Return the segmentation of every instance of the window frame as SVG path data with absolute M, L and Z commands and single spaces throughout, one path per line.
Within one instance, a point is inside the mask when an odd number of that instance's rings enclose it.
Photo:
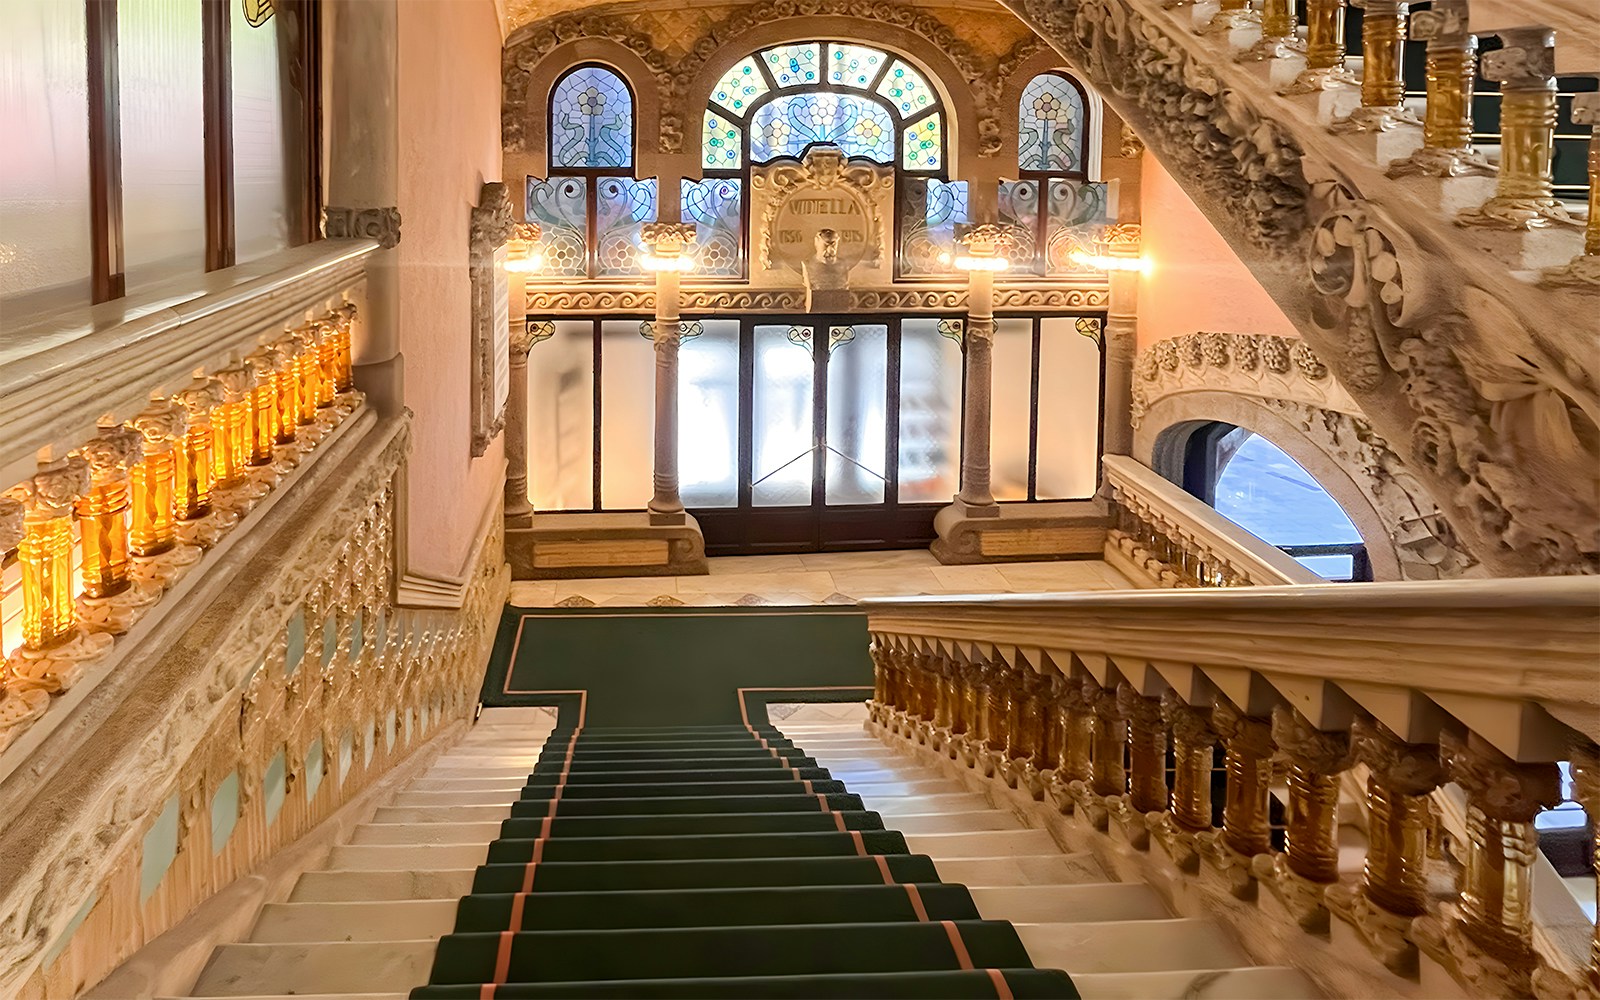
M 1084 85 L 1066 69 L 1052 68 L 1031 75 L 1018 93 L 1015 124 L 1016 142 L 1015 167 L 1018 181 L 1033 183 L 1038 191 L 1034 223 L 1035 259 L 1041 262 L 1043 273 L 1026 277 L 1050 279 L 1048 256 L 1049 210 L 1050 184 L 1056 180 L 1069 180 L 1085 184 L 1090 183 L 1088 170 L 1094 118 L 1092 102 Z M 1066 80 L 1078 94 L 1083 112 L 1079 135 L 1080 160 L 1076 170 L 1039 170 L 1022 168 L 1021 97 L 1035 80 L 1047 75 Z
M 620 68 L 598 60 L 586 60 L 568 66 L 553 80 L 546 98 L 545 157 L 546 165 L 545 182 L 577 177 L 585 179 L 585 280 L 601 279 L 598 239 L 598 193 L 601 181 L 607 177 L 638 181 L 640 159 L 638 117 L 638 95 L 627 75 Z M 558 166 L 554 164 L 554 102 L 561 85 L 576 72 L 590 68 L 605 71 L 617 79 L 628 94 L 631 106 L 628 141 L 630 164 L 619 167 L 586 167 Z M 660 193 L 658 178 L 657 195 L 658 216 Z M 566 281 L 575 276 L 563 276 Z

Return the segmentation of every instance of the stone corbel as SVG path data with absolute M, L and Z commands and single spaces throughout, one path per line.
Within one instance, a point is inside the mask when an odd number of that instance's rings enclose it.
M 329 239 L 369 239 L 377 241 L 382 249 L 393 249 L 401 240 L 401 215 L 398 208 L 393 206 L 361 209 L 328 206 L 323 211 L 323 226 L 324 236 Z
M 485 454 L 491 441 L 504 429 L 504 407 L 495 403 L 496 353 L 500 335 L 508 335 L 509 331 L 496 331 L 495 254 L 513 234 L 515 223 L 509 190 L 506 184 L 496 181 L 482 185 L 478 205 L 471 210 L 469 229 L 469 276 L 471 284 L 473 336 L 472 391 L 472 435 L 471 454 L 475 458 Z

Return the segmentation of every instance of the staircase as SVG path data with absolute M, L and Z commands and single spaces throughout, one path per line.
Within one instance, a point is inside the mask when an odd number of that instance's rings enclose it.
M 1211 920 L 1174 919 L 1151 888 L 1112 881 L 1088 855 L 1062 853 L 1051 836 L 975 792 L 908 761 L 861 731 L 865 711 L 835 709 L 801 712 L 782 728 L 555 731 L 543 710 L 490 709 L 469 736 L 334 851 L 325 870 L 304 873 L 288 902 L 266 906 L 248 942 L 219 947 L 189 995 L 199 997 L 455 1000 L 470 997 L 1072 997 L 1311 997 L 1319 995 L 1296 970 L 1252 967 L 1236 944 Z

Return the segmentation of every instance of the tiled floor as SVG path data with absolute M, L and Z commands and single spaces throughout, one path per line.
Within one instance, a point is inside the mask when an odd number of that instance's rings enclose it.
M 1029 593 L 1130 588 L 1128 581 L 1102 561 L 1066 561 L 967 566 L 942 566 L 926 550 L 712 558 L 708 576 L 645 577 L 513 582 L 510 603 L 520 607 L 685 605 L 690 606 L 844 604 L 866 597 L 946 594 Z

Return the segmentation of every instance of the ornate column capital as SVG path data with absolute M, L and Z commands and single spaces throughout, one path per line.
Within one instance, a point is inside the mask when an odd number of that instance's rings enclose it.
M 1518 764 L 1474 734 L 1469 734 L 1465 739 L 1444 733 L 1440 745 L 1441 757 L 1450 778 L 1467 790 L 1470 803 L 1496 822 L 1531 823 L 1541 809 L 1553 807 L 1561 801 L 1558 771 L 1554 765 L 1546 763 Z
M 399 209 L 393 206 L 361 209 L 328 206 L 323 213 L 323 229 L 325 237 L 331 239 L 371 239 L 377 241 L 382 249 L 391 249 L 399 244 L 401 236 L 401 215 Z
M 1412 13 L 1410 24 L 1410 37 L 1414 40 L 1450 47 L 1470 44 L 1474 37 L 1469 29 L 1468 0 L 1433 0 L 1431 8 Z
M 1519 27 L 1498 32 L 1503 44 L 1500 49 L 1484 53 L 1481 59 L 1481 69 L 1484 77 L 1502 84 L 1503 88 L 1515 90 L 1554 89 L 1554 31 L 1544 27 Z
M 1142 242 L 1142 226 L 1138 223 L 1118 223 L 1107 228 L 1100 241 L 1107 247 L 1108 256 L 1138 257 Z
M 144 439 L 147 444 L 156 448 L 162 448 L 168 442 L 181 436 L 186 432 L 188 424 L 187 411 L 177 405 L 169 398 L 153 396 L 148 406 L 128 422 Z
M 1272 725 L 1265 720 L 1244 715 L 1231 702 L 1219 698 L 1212 711 L 1212 727 L 1231 750 L 1257 758 L 1265 759 L 1273 754 Z
M 142 458 L 144 440 L 142 434 L 130 427 L 118 424 L 101 425 L 96 435 L 77 450 L 86 463 L 92 478 L 96 480 L 121 478 Z
M 8 552 L 19 545 L 24 533 L 25 513 L 25 506 L 22 499 L 9 493 L 0 496 L 0 552 Z
M 1347 733 L 1316 730 L 1302 714 L 1287 706 L 1280 705 L 1274 708 L 1271 730 L 1273 742 L 1295 763 L 1320 774 L 1335 774 L 1346 769 L 1352 760 L 1350 737 Z
M 8 496 L 23 503 L 26 507 L 53 516 L 61 516 L 69 513 L 74 501 L 90 488 L 89 466 L 84 459 L 76 455 L 40 464 L 34 475 L 9 491 Z
M 955 238 L 956 243 L 964 248 L 972 258 L 990 258 L 1002 256 L 1007 249 L 1023 242 L 1024 234 L 1020 227 L 1005 223 L 982 223 L 968 226 L 958 232 Z
M 1427 794 L 1444 782 L 1444 771 L 1437 748 L 1430 744 L 1417 745 L 1405 743 L 1385 726 L 1373 719 L 1358 716 L 1352 725 L 1351 736 L 1353 749 L 1358 760 L 1367 766 L 1373 777 L 1386 787 L 1400 794 L 1414 796 Z
M 223 402 L 223 389 L 218 380 L 204 376 L 197 376 L 194 382 L 178 392 L 172 397 L 187 411 L 191 424 L 208 416 L 211 410 Z
M 678 257 L 689 247 L 695 243 L 697 235 L 696 225 L 692 223 L 672 222 L 645 223 L 641 228 L 641 243 L 650 249 L 652 253 L 658 257 Z

